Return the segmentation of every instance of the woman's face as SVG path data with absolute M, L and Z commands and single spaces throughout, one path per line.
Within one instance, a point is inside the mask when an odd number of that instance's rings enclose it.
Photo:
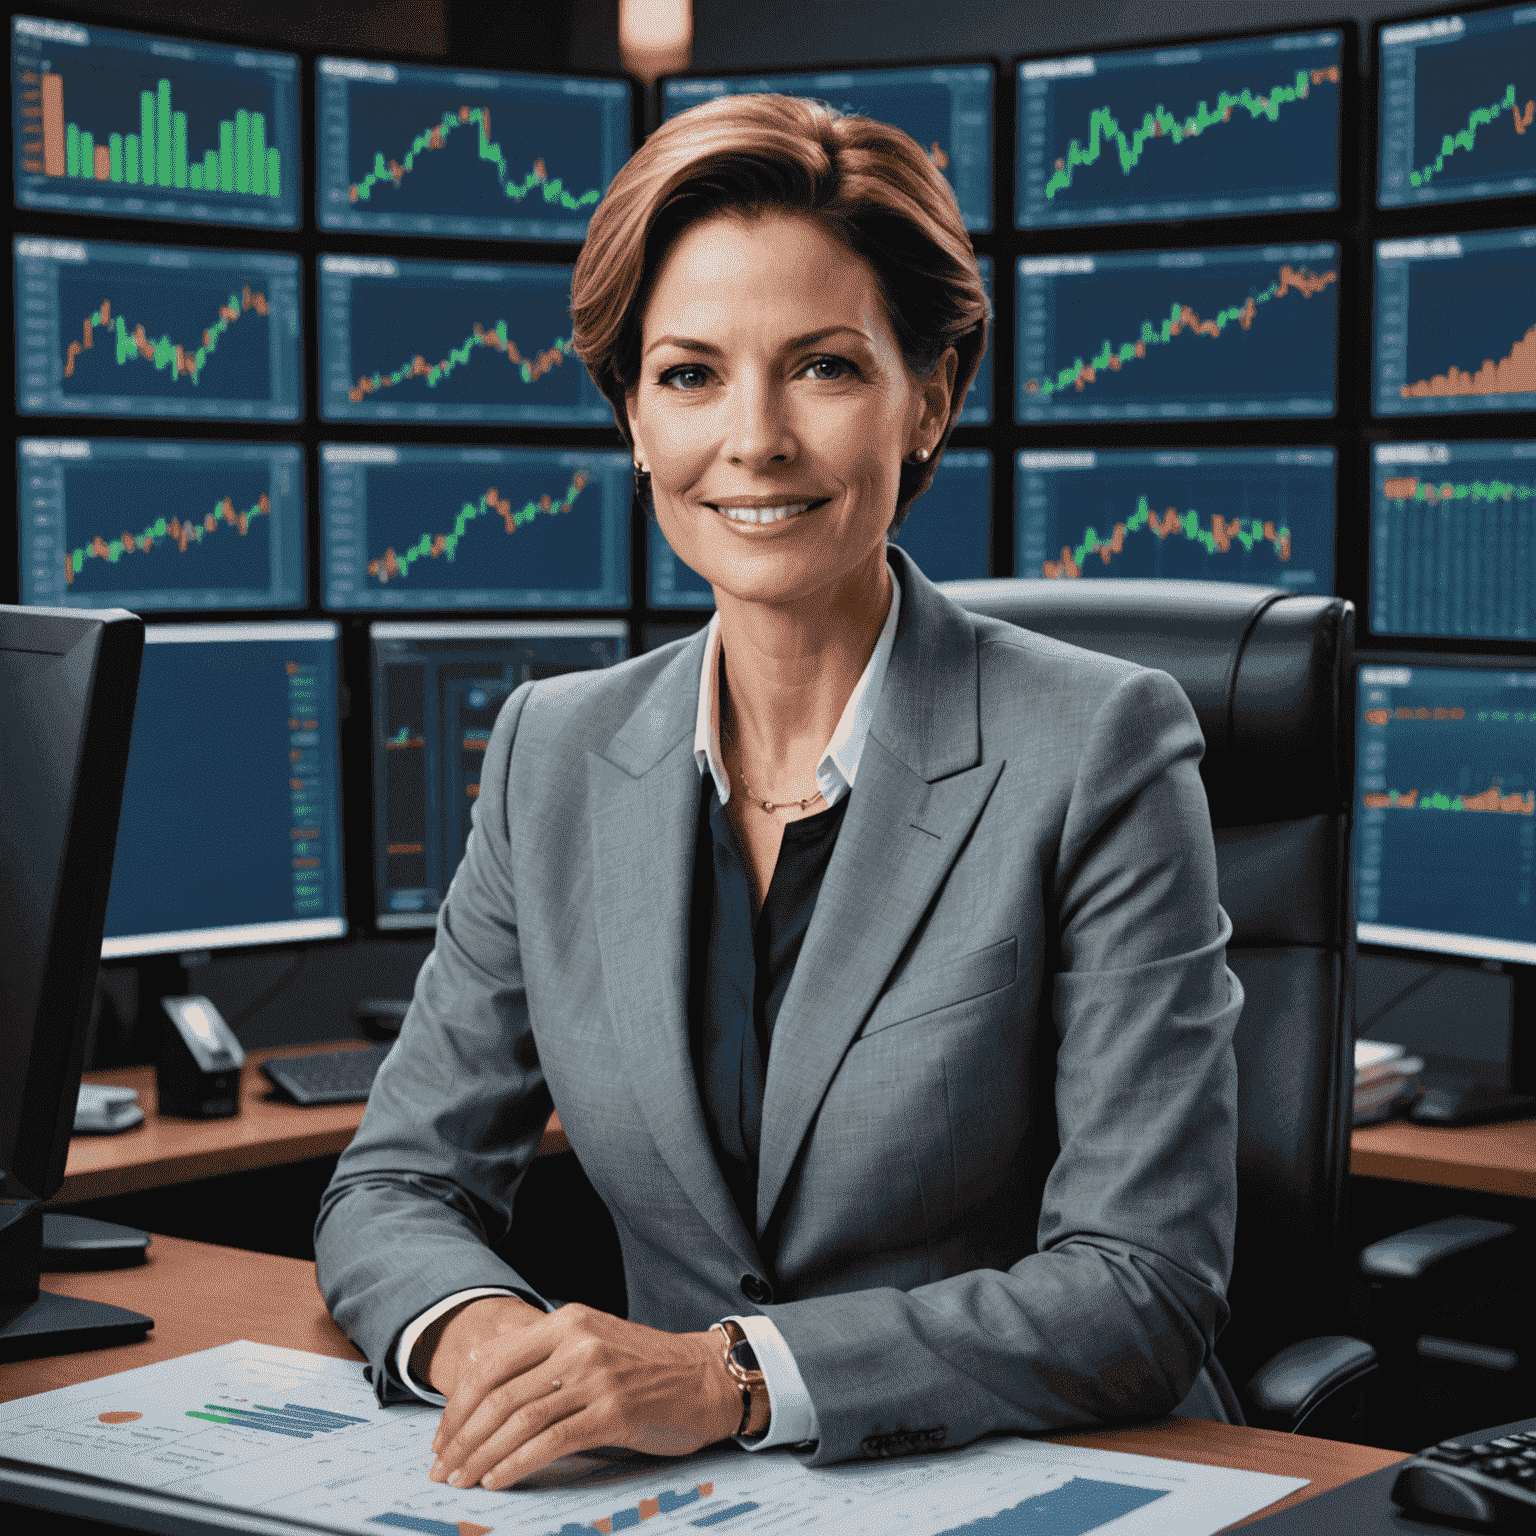
M 782 213 L 751 217 L 727 213 L 692 225 L 676 240 L 660 267 L 642 318 L 641 377 L 626 399 L 637 459 L 649 471 L 659 525 L 674 553 L 718 590 L 744 602 L 791 604 L 874 574 L 882 588 L 885 533 L 894 515 L 902 458 L 937 445 L 947 421 L 956 354 L 949 352 L 928 382 L 913 377 L 900 354 L 870 266 L 810 220 Z

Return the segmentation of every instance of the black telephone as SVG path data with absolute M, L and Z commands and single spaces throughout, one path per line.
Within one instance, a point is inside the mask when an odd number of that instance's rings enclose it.
M 1429 1521 L 1451 1519 L 1496 1531 L 1536 1531 L 1536 1417 L 1447 1440 L 1418 1454 L 1402 1468 L 1391 1490 L 1391 1500 L 1407 1513 Z

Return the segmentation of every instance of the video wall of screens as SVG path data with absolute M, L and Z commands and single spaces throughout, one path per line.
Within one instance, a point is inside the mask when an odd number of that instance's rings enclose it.
M 151 439 L 25 439 L 17 445 L 21 602 L 37 606 L 118 607 L 137 612 L 300 608 L 305 602 L 305 481 L 302 449 L 297 445 Z
M 1339 246 L 1326 244 L 1140 251 L 1019 258 L 1017 417 L 1022 422 L 1106 421 L 1331 416 L 1335 410 Z
M 1455 442 L 1377 443 L 1373 449 L 1370 612 L 1373 633 L 1458 639 L 1536 641 L 1536 442 L 1459 441 Z
M 1339 147 L 1346 60 L 1341 32 L 1323 31 L 1025 61 L 1018 66 L 1016 222 L 1020 228 L 1092 225 L 1335 208 L 1339 203 Z
M 458 448 L 326 443 L 320 448 L 326 608 L 337 610 L 553 608 L 623 608 L 629 604 L 629 530 L 633 461 L 623 452 L 546 449 Z
M 1436 661 L 1429 665 L 1363 665 L 1359 668 L 1354 863 L 1359 938 L 1364 942 L 1536 965 L 1536 670 L 1520 665 L 1453 665 Z
M 1531 136 L 1536 110 L 1536 12 L 1529 3 L 1436 16 L 1383 26 L 1380 33 L 1379 165 L 1376 201 L 1385 208 L 1520 195 L 1536 191 L 1536 137 Z
M 1073 450 L 1024 451 L 1017 456 L 1017 575 L 1056 580 L 1156 577 L 1259 584 L 1307 594 L 1329 594 L 1334 578 L 1336 453 L 1331 447 L 1275 449 Z
M 526 682 L 613 666 L 627 655 L 627 625 L 617 620 L 534 622 L 374 622 L 370 626 L 377 927 L 384 930 L 430 927 L 463 855 L 480 786 L 482 767 L 499 711 L 511 693 Z
M 571 267 L 539 264 L 495 264 L 326 255 L 319 264 L 321 415 L 327 421 L 609 425 L 613 411 L 573 352 L 569 312 Z
M 338 627 L 328 622 L 148 626 L 106 919 L 103 958 L 339 937 L 347 931 L 342 886 Z
M 317 217 L 321 229 L 436 237 L 574 242 L 584 239 L 592 210 L 632 150 L 630 88 L 620 80 L 529 75 L 324 57 L 316 65 Z
M 157 37 L 18 14 L 11 19 L 15 200 L 20 208 L 282 229 L 298 227 L 301 168 L 298 127 L 299 59 L 293 55 Z
M 847 113 L 854 113 L 902 128 L 923 148 L 953 188 L 966 229 L 981 232 L 993 229 L 994 93 L 995 72 L 992 64 L 959 64 L 883 69 L 848 69 L 826 72 L 667 78 L 662 84 L 662 115 L 665 120 L 705 101 L 728 95 L 772 93 L 816 99 Z
M 1374 371 L 1374 409 L 1381 416 L 1536 410 L 1536 228 L 1518 229 L 1380 241 L 1376 247 L 1376 317 Z

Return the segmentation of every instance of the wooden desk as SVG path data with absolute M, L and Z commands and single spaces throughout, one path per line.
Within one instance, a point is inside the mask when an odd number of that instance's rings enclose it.
M 1350 1172 L 1358 1175 L 1474 1190 L 1488 1193 L 1536 1198 L 1536 1119 L 1507 1124 L 1441 1129 L 1399 1121 L 1353 1131 Z
M 7 1401 L 243 1339 L 319 1353 L 363 1365 L 360 1355 L 327 1315 L 316 1285 L 312 1263 L 155 1235 L 145 1264 L 124 1270 L 44 1275 L 43 1288 L 55 1293 L 109 1302 L 153 1316 L 157 1324 L 144 1342 L 46 1359 L 0 1364 L 0 1401 Z M 1054 1438 L 1064 1443 L 1310 1478 L 1309 1486 L 1263 1512 L 1267 1514 L 1402 1459 L 1398 1452 L 1193 1420 L 1168 1419 L 1150 1425 Z
M 364 1049 L 366 1042 L 354 1039 L 248 1051 L 241 1079 L 241 1114 L 221 1120 L 197 1121 L 159 1117 L 153 1068 L 146 1065 L 84 1074 L 86 1082 L 136 1088 L 146 1118 L 138 1128 L 113 1134 L 74 1136 L 71 1141 L 64 1183 L 50 1204 L 66 1205 L 231 1173 L 288 1164 L 339 1153 L 347 1146 L 361 1121 L 365 1105 L 298 1106 L 281 1099 L 258 1069 L 265 1060 L 342 1048 Z M 540 1155 L 570 1150 L 557 1116 L 552 1116 L 540 1147 Z

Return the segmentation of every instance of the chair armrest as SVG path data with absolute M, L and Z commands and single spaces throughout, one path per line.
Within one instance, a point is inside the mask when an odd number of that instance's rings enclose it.
M 1358 1405 L 1360 1390 L 1377 1365 L 1376 1351 L 1365 1341 L 1345 1336 L 1327 1336 L 1300 1341 L 1279 1352 L 1255 1373 L 1240 1396 L 1245 1415 L 1250 1425 L 1295 1433 L 1309 1420 L 1347 1421 Z
M 1456 1216 L 1425 1224 L 1369 1245 L 1359 1256 L 1360 1269 L 1373 1282 L 1388 1284 L 1418 1281 L 1444 1262 L 1514 1236 L 1517 1229 L 1509 1224 L 1470 1217 Z M 1479 1263 L 1489 1256 L 1479 1253 Z

